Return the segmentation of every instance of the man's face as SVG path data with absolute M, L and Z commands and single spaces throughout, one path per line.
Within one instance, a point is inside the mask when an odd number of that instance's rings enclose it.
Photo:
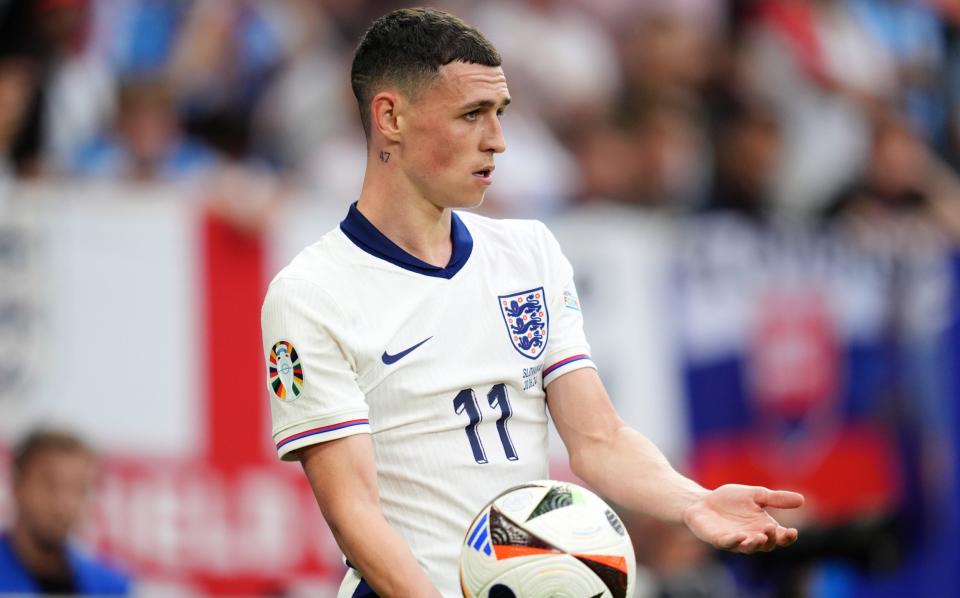
M 510 100 L 505 77 L 500 67 L 454 62 L 441 67 L 439 78 L 403 111 L 400 122 L 403 135 L 401 167 L 420 195 L 438 207 L 472 207 L 481 204 L 487 187 L 492 183 L 494 155 L 506 149 L 499 117 Z
M 51 549 L 62 546 L 69 534 L 80 521 L 85 511 L 95 480 L 95 463 L 91 456 L 82 452 L 48 451 L 34 455 L 25 465 L 24 470 L 14 484 L 14 494 L 19 522 L 28 530 L 35 540 Z

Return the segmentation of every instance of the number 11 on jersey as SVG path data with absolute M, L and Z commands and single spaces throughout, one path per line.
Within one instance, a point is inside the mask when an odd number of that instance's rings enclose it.
M 488 460 L 481 439 L 476 429 L 483 419 L 480 407 L 473 389 L 462 389 L 453 400 L 453 407 L 457 414 L 466 413 L 469 419 L 465 431 L 472 450 L 475 461 L 479 464 L 486 464 Z M 487 395 L 487 402 L 490 408 L 499 411 L 500 415 L 496 422 L 497 431 L 507 459 L 513 461 L 519 459 L 509 434 L 507 423 L 512 414 L 506 384 L 501 383 L 493 386 Z

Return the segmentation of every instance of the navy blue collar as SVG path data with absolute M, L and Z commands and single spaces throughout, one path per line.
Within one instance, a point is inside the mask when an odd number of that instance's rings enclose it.
M 460 271 L 472 253 L 473 241 L 471 234 L 456 213 L 451 213 L 451 240 L 453 249 L 450 261 L 445 267 L 431 265 L 408 253 L 380 232 L 357 208 L 356 201 L 350 206 L 347 216 L 340 224 L 340 228 L 352 242 L 367 253 L 407 270 L 428 276 L 450 279 Z

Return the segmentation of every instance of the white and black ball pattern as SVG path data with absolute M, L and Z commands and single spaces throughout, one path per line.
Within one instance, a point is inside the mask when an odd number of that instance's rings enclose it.
M 627 598 L 632 596 L 636 567 L 632 543 L 618 516 L 604 501 L 588 490 L 571 483 L 543 480 L 510 488 L 484 506 L 468 528 L 461 551 L 460 568 L 461 589 L 466 598 Z

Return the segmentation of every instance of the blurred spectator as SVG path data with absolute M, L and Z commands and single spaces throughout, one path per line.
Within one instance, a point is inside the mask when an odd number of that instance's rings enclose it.
M 97 56 L 102 56 L 115 72 L 123 76 L 155 76 L 163 72 L 168 66 L 177 43 L 190 6 L 189 2 L 162 0 L 94 0 L 90 39 L 92 50 Z
M 703 201 L 709 174 L 709 147 L 699 115 L 693 108 L 680 104 L 665 102 L 659 102 L 642 110 L 636 126 L 636 134 L 640 137 L 641 152 L 638 168 L 646 174 L 642 192 L 638 200 L 650 205 L 660 205 L 675 211 L 687 210 Z
M 340 40 L 352 49 L 362 36 L 364 32 L 376 18 L 394 9 L 412 5 L 396 0 L 307 0 L 321 5 L 338 35 Z M 466 12 L 466 5 L 471 3 L 471 0 L 449 0 L 436 3 L 438 8 L 451 10 L 455 14 L 463 16 Z M 460 10 L 453 9 L 450 4 L 461 3 Z
M 714 0 L 570 0 L 581 7 L 603 23 L 611 31 L 620 32 L 624 26 L 629 24 L 639 16 L 669 14 L 719 31 L 725 24 L 722 17 L 726 8 L 725 3 Z
M 573 5 L 557 0 L 498 1 L 483 4 L 468 20 L 490 35 L 490 39 L 502 54 L 505 70 L 517 105 L 530 112 L 542 115 L 550 125 L 562 127 L 578 115 L 604 113 L 619 87 L 620 79 L 616 51 L 611 39 L 597 22 Z
M 848 0 L 851 10 L 864 30 L 877 42 L 895 63 L 897 79 L 902 100 L 901 106 L 924 139 L 935 144 L 941 144 L 944 140 L 944 126 L 946 121 L 943 77 L 945 66 L 945 48 L 944 29 L 929 3 L 916 0 Z
M 571 138 L 570 145 L 574 149 L 582 174 L 580 197 L 586 201 L 612 201 L 626 203 L 634 202 L 642 196 L 643 182 L 645 178 L 641 159 L 642 149 L 638 138 L 629 134 L 625 131 L 609 122 L 602 122 L 597 125 L 582 128 Z
M 8 140 L 4 155 L 16 177 L 38 172 L 40 146 L 41 94 L 40 56 L 30 6 L 26 1 L 0 4 L 0 53 L 7 64 L 16 63 L 29 66 L 30 76 L 10 79 L 10 72 L 7 68 L 7 85 L 17 79 L 16 86 L 27 96 L 23 112 L 17 118 L 10 118 L 6 125 L 11 128 L 12 138 Z M 8 87 L 8 92 L 13 88 Z
M 729 210 L 757 221 L 764 221 L 771 215 L 772 207 L 771 192 L 776 179 L 777 167 L 780 162 L 782 141 L 779 123 L 774 114 L 759 102 L 743 101 L 733 101 L 723 112 L 719 122 L 715 155 L 716 164 L 712 190 L 706 207 L 710 209 Z
M 340 57 L 339 39 L 319 3 L 313 0 L 294 0 L 288 4 L 288 20 L 292 22 L 287 41 L 290 51 L 258 103 L 254 124 L 255 141 L 260 152 L 283 167 L 299 171 L 306 170 L 311 155 L 322 150 L 322 143 L 358 128 L 357 109 L 349 83 L 349 58 Z
M 8 188 L 16 174 L 17 167 L 16 152 L 16 142 L 29 109 L 29 99 L 32 92 L 36 75 L 35 65 L 28 56 L 0 56 L 0 202 L 7 194 Z
M 204 144 L 189 138 L 181 130 L 171 91 L 164 81 L 157 79 L 131 79 L 122 83 L 119 90 L 117 122 L 114 130 L 80 149 L 73 163 L 73 175 L 85 177 L 103 177 L 141 181 L 174 180 L 193 177 L 210 171 L 219 162 L 216 154 Z
M 18 128 L 12 150 L 13 160 L 18 176 L 34 176 L 63 170 L 77 147 L 91 138 L 110 120 L 113 108 L 113 76 L 108 67 L 91 52 L 88 44 L 89 0 L 12 0 L 0 9 L 0 55 L 25 59 L 31 66 L 28 107 Z
M 781 122 L 783 149 L 774 195 L 777 209 L 808 216 L 813 214 L 854 177 L 866 158 L 869 133 L 869 116 L 863 112 L 868 106 L 864 100 L 887 91 L 887 73 L 891 67 L 885 55 L 859 30 L 841 0 L 775 0 L 757 3 L 738 49 L 739 81 L 749 95 L 761 98 L 770 103 Z
M 34 6 L 40 37 L 44 45 L 44 62 L 41 167 L 55 173 L 64 173 L 77 149 L 92 139 L 109 124 L 114 114 L 115 86 L 114 75 L 106 62 L 92 52 L 89 45 L 91 16 L 90 0 L 36 0 Z
M 913 125 L 905 116 L 892 111 L 879 114 L 874 120 L 870 155 L 861 177 L 837 197 L 826 213 L 830 216 L 840 216 L 848 223 L 860 242 L 878 251 L 912 252 L 919 249 L 919 245 L 931 245 L 942 250 L 946 243 L 946 237 L 938 238 L 937 231 L 955 242 L 960 239 L 960 180 L 925 144 Z
M 96 460 L 91 450 L 77 438 L 67 433 L 43 431 L 30 434 L 16 449 L 13 462 L 12 491 L 16 514 L 12 527 L 0 537 L 0 592 L 32 594 L 127 595 L 129 581 L 116 570 L 84 554 L 69 543 L 69 536 L 80 523 L 92 491 L 96 475 Z
M 713 74 L 722 55 L 711 33 L 702 25 L 668 12 L 662 12 L 643 17 L 629 32 L 622 44 L 621 50 L 625 80 L 623 104 L 627 112 L 651 103 L 662 102 L 695 106 L 700 102 L 700 95 Z
M 605 120 L 568 132 L 568 142 L 578 160 L 582 176 L 579 197 L 585 201 L 610 201 L 681 212 L 702 203 L 709 174 L 709 147 L 697 115 L 685 106 L 665 101 L 658 101 L 637 107 L 626 124 L 615 120 Z
M 621 44 L 623 84 L 616 97 L 611 99 L 607 113 L 590 122 L 579 119 L 564 128 L 570 147 L 574 148 L 583 169 L 582 196 L 589 199 L 602 199 L 679 210 L 701 202 L 709 166 L 709 147 L 702 132 L 705 110 L 704 91 L 715 72 L 719 60 L 712 50 L 713 40 L 706 28 L 662 7 L 656 12 L 643 16 L 633 24 L 619 26 L 627 33 Z
M 251 152 L 251 119 L 257 105 L 288 49 L 287 40 L 293 38 L 289 30 L 293 21 L 284 18 L 288 9 L 285 4 L 250 0 L 223 2 L 216 0 L 198 0 L 192 4 L 176 49 L 171 66 L 172 80 L 190 132 L 205 139 L 221 152 L 234 159 L 242 159 Z

